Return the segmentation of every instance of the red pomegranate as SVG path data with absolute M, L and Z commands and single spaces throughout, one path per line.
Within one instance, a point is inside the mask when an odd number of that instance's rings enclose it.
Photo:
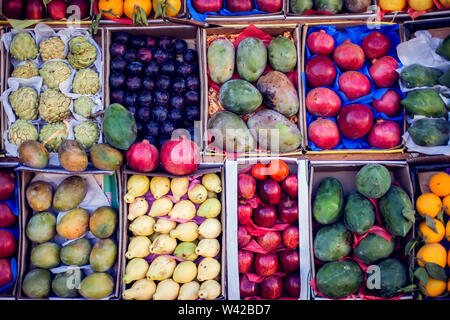
M 13 195 L 15 186 L 14 178 L 14 174 L 9 174 L 4 171 L 0 171 L 0 201 L 6 200 L 10 198 Z
M 379 100 L 373 100 L 372 105 L 374 109 L 378 112 L 384 113 L 385 114 L 389 117 L 395 116 L 396 115 L 400 113 L 401 109 L 401 97 L 399 93 L 392 89 L 387 91 L 386 92 Z
M 356 139 L 364 137 L 368 133 L 372 127 L 373 123 L 373 115 L 372 111 L 368 106 L 360 104 L 351 104 L 342 108 L 339 114 L 337 119 L 339 128 L 341 133 L 346 137 L 352 139 Z
M 339 90 L 344 93 L 347 98 L 352 101 L 364 96 L 370 93 L 371 88 L 371 84 L 368 78 L 363 74 L 359 72 L 355 71 L 349 71 L 342 73 L 338 80 Z
M 13 275 L 10 264 L 10 260 L 8 259 L 0 259 L 0 288 L 9 283 L 12 281 L 13 281 Z
M 389 51 L 390 45 L 390 41 L 385 35 L 378 31 L 376 31 L 371 33 L 363 39 L 362 43 L 362 47 L 364 51 L 365 55 L 367 59 L 372 60 L 384 56 Z
M 312 32 L 307 38 L 307 45 L 311 53 L 311 54 L 315 54 L 319 55 L 328 56 L 333 52 L 335 44 L 334 38 L 323 30 L 317 32 Z
M 142 140 L 144 141 L 133 144 L 130 148 L 126 153 L 126 158 L 128 166 L 132 169 L 141 172 L 150 172 L 154 170 L 158 167 L 159 163 L 159 152 L 157 148 L 146 140 Z
M 4 258 L 10 256 L 16 251 L 17 245 L 16 241 L 14 237 L 10 232 L 6 230 L 0 229 L 0 258 Z
M 391 120 L 378 120 L 373 126 L 371 130 L 368 135 L 368 141 L 371 146 L 377 148 L 388 149 L 392 148 L 396 146 L 400 143 L 401 139 L 401 129 L 399 125 L 395 122 Z
M 377 87 L 382 88 L 386 88 L 394 86 L 399 76 L 396 70 L 398 67 L 398 63 L 394 57 L 388 56 L 384 56 L 378 60 L 375 60 L 369 70 L 369 73 L 373 81 Z
M 308 61 L 306 65 L 306 76 L 307 80 L 312 87 L 331 86 L 335 80 L 337 72 L 333 62 L 330 58 L 323 56 L 315 56 Z
M 313 88 L 307 95 L 306 100 L 306 107 L 311 114 L 326 117 L 333 117 L 337 115 L 341 106 L 341 100 L 337 94 L 332 90 L 325 87 Z
M 333 54 L 333 59 L 341 70 L 358 70 L 364 65 L 365 57 L 364 52 L 361 47 L 355 44 L 350 42 L 350 40 L 346 40 L 336 48 Z
M 2 202 L 1 204 L 0 202 L 0 228 L 6 228 L 10 227 L 15 223 L 17 219 L 15 215 L 14 215 L 6 202 Z
M 187 175 L 191 174 L 197 170 L 199 166 L 201 158 L 199 148 L 196 143 L 184 136 L 180 136 L 180 137 L 166 141 L 161 147 L 160 154 L 161 163 L 165 170 L 170 173 L 176 175 Z
M 338 145 L 340 138 L 339 130 L 336 123 L 329 119 L 319 118 L 310 124 L 308 128 L 308 132 L 309 140 L 315 144 L 319 148 L 327 150 L 332 149 Z

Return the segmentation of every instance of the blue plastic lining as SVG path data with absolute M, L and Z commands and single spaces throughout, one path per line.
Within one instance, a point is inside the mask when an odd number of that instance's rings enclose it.
M 207 16 L 215 16 L 219 15 L 226 16 L 242 16 L 258 14 L 268 14 L 268 12 L 266 12 L 258 10 L 258 6 L 255 0 L 254 3 L 255 8 L 252 11 L 240 12 L 233 13 L 226 9 L 226 0 L 224 0 L 224 5 L 222 9 L 218 12 L 209 12 L 203 13 L 203 14 L 196 11 L 192 4 L 192 0 L 187 0 L 187 5 L 189 9 L 191 15 L 193 19 L 199 21 L 203 22 L 206 20 Z

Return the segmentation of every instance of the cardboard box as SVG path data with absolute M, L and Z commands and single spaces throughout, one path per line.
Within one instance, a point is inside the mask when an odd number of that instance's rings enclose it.
M 111 237 L 115 242 L 117 246 L 117 256 L 115 265 L 112 268 L 115 275 L 114 280 L 114 289 L 111 295 L 110 299 L 115 300 L 119 298 L 120 286 L 121 263 L 122 249 L 121 241 L 123 231 L 122 227 L 123 221 L 123 215 L 120 195 L 122 194 L 122 185 L 120 172 L 116 171 L 112 175 L 107 172 L 100 174 L 94 171 L 87 171 L 79 173 L 72 173 L 61 170 L 53 170 L 44 170 L 45 173 L 51 173 L 69 177 L 73 174 L 85 176 L 90 175 L 94 176 L 99 185 L 104 192 L 112 207 L 116 210 L 117 216 L 117 226 L 114 235 Z M 37 173 L 42 173 L 43 171 L 30 170 L 25 167 L 20 167 L 16 170 L 20 176 L 20 189 L 21 201 L 20 205 L 21 217 L 21 254 L 20 275 L 16 298 L 22 300 L 31 300 L 22 291 L 22 284 L 25 274 L 36 267 L 31 264 L 30 257 L 32 248 L 37 244 L 32 242 L 26 237 L 26 227 L 31 216 L 36 213 L 28 204 L 26 197 L 26 191 L 31 181 Z M 49 297 L 45 299 L 37 299 L 42 300 L 52 299 L 55 300 L 86 300 L 80 296 L 73 298 L 62 298 L 58 297 L 51 291 Z M 50 209 L 51 212 L 55 212 L 54 210 Z
M 257 21 L 276 20 L 280 21 L 285 19 L 285 13 L 287 8 L 286 6 L 286 2 L 283 0 L 282 6 L 280 10 L 276 12 L 263 14 L 237 15 L 239 16 L 228 16 L 217 14 L 219 15 L 207 15 L 205 22 L 212 22 L 210 23 L 218 22 L 216 23 L 227 22 L 225 23 L 233 22 L 237 23 L 241 22 L 246 24 L 250 21 Z M 189 11 L 189 18 L 193 19 Z M 225 0 L 224 2 L 224 9 L 225 7 Z
M 352 20 L 368 20 L 371 15 L 375 15 L 375 12 L 371 12 L 371 7 L 370 6 L 374 6 L 376 4 L 376 0 L 371 0 L 371 4 L 368 8 L 368 12 L 358 13 L 349 13 L 346 9 L 344 4 L 343 7 L 342 13 L 331 15 L 322 15 L 318 14 L 314 15 L 300 15 L 292 12 L 290 6 L 290 0 L 284 0 L 285 4 L 284 4 L 286 11 L 285 10 L 286 16 L 286 20 L 299 20 L 311 22 L 316 21 L 321 21 L 325 22 L 329 21 Z
M 18 290 L 19 284 L 19 277 L 21 257 L 21 248 L 22 244 L 21 229 L 22 222 L 21 221 L 22 217 L 20 213 L 20 207 L 19 205 L 21 200 L 20 197 L 20 178 L 18 174 L 13 171 L 17 167 L 18 163 L 12 162 L 0 162 L 0 170 L 3 171 L 14 174 L 15 178 L 15 188 L 16 190 L 14 196 L 11 198 L 0 202 L 14 201 L 16 207 L 17 219 L 14 225 L 10 228 L 4 228 L 7 229 L 14 229 L 19 233 L 19 237 L 16 241 L 17 247 L 15 254 L 11 257 L 7 257 L 7 259 L 15 258 L 16 262 L 16 279 L 11 289 L 7 292 L 2 294 L 0 292 L 0 300 L 15 300 L 16 294 Z
M 349 27 L 369 25 L 368 26 L 373 25 L 375 29 L 377 25 L 393 25 L 393 23 L 379 22 L 374 23 L 353 21 L 339 21 L 341 22 L 319 23 L 308 23 L 302 26 L 302 40 L 301 42 L 302 46 L 301 55 L 303 59 L 301 67 L 302 80 L 300 106 L 304 114 L 302 127 L 303 129 L 302 134 L 305 140 L 305 149 L 307 154 L 350 154 L 354 153 L 375 154 L 379 154 L 402 153 L 404 150 L 404 141 L 402 140 L 400 145 L 390 149 L 339 149 L 312 151 L 308 144 L 308 133 L 306 100 L 306 79 L 302 79 L 305 72 L 306 66 L 306 43 L 307 33 L 310 27 L 315 26 L 336 26 L 337 30 L 341 30 Z M 402 25 L 399 25 L 399 31 L 400 41 L 403 41 Z M 406 128 L 406 115 L 403 120 L 403 125 L 402 132 L 405 132 Z
M 315 222 L 312 212 L 313 201 L 317 190 L 322 180 L 328 177 L 333 177 L 337 179 L 341 182 L 344 192 L 344 200 L 351 192 L 356 190 L 356 176 L 359 170 L 366 164 L 375 163 L 383 165 L 389 170 L 392 178 L 392 182 L 398 182 L 402 189 L 406 191 L 411 200 L 414 209 L 414 191 L 409 172 L 409 167 L 407 163 L 403 161 L 349 161 L 344 163 L 336 161 L 314 161 L 310 163 L 309 189 L 308 193 L 309 203 L 309 214 L 310 236 L 309 242 L 310 246 L 311 280 L 314 279 L 318 270 L 315 260 L 313 249 L 314 238 L 315 234 L 321 226 Z M 403 251 L 408 241 L 415 237 L 415 231 L 413 227 L 406 237 L 400 240 L 400 250 L 394 252 L 403 255 Z M 414 260 L 410 255 L 408 258 L 403 260 L 407 270 L 407 264 L 412 265 Z M 311 298 L 317 300 L 327 299 L 316 295 L 311 287 Z M 401 299 L 411 299 L 411 296 L 405 295 Z
M 450 17 L 446 17 L 444 18 L 438 18 L 426 20 L 414 21 L 409 21 L 404 23 L 403 34 L 403 38 L 405 42 L 415 37 L 414 33 L 421 30 L 425 30 L 429 32 L 433 37 L 445 39 L 450 33 Z
M 237 192 L 238 176 L 239 172 L 257 163 L 262 163 L 267 164 L 275 158 L 265 157 L 261 157 L 253 158 L 242 158 L 235 160 L 227 160 L 225 164 L 226 168 L 227 209 L 228 213 L 227 226 L 227 262 L 228 300 L 240 300 L 239 279 L 240 275 L 238 269 L 238 244 L 237 239 L 238 221 L 237 216 L 238 196 Z M 298 202 L 299 216 L 298 220 L 299 234 L 299 240 L 300 276 L 301 288 L 298 300 L 305 300 L 309 299 L 308 277 L 310 273 L 309 230 L 309 223 L 307 205 L 308 204 L 304 196 L 305 191 L 308 190 L 307 177 L 307 171 L 308 169 L 306 160 L 298 160 L 291 158 L 277 158 L 284 161 L 288 166 L 291 173 L 296 173 L 298 178 Z
M 12 66 L 10 55 L 2 42 L 0 45 L 2 48 L 4 55 L 2 60 L 4 65 L 2 76 L 4 77 L 2 82 L 4 87 L 3 88 L 2 93 L 8 89 L 8 80 L 14 68 L 13 64 Z M 98 32 L 93 38 L 98 45 L 101 49 L 101 57 L 103 64 L 105 60 L 104 45 L 104 28 L 98 28 Z M 104 77 L 105 70 L 103 70 L 103 77 L 101 87 L 101 97 L 105 109 L 108 106 L 105 102 L 105 91 L 109 88 L 108 81 L 105 82 Z M 4 134 L 8 128 L 8 119 L 5 112 L 3 108 L 2 109 L 1 125 L 0 130 Z M 2 152 L 6 153 L 4 143 L 2 137 L 0 144 Z M 60 26 L 51 27 L 57 32 L 65 28 Z M 75 30 L 89 30 L 86 28 L 79 28 Z M 36 45 L 39 46 L 39 44 Z
M 196 49 L 198 53 L 199 74 L 201 89 L 204 85 L 203 80 L 201 75 L 204 73 L 203 68 L 203 64 L 201 60 L 200 29 L 192 26 L 185 26 L 172 25 L 168 26 L 153 26 L 134 28 L 112 27 L 106 27 L 105 40 L 104 83 L 109 83 L 109 77 L 111 73 L 110 68 L 110 64 L 111 58 L 109 50 L 112 40 L 113 33 L 121 31 L 122 32 L 126 32 L 132 34 L 147 35 L 157 37 L 165 35 L 175 39 L 184 39 L 187 43 L 189 48 Z M 200 138 L 203 134 L 200 122 L 195 122 L 195 141 L 202 151 L 202 140 Z M 110 103 L 110 87 L 106 85 L 104 100 L 107 107 Z M 204 103 L 203 101 L 204 97 L 200 93 L 200 109 L 201 113 L 200 118 L 201 120 L 203 111 L 201 107 Z
M 127 183 L 130 176 L 135 175 L 144 175 L 149 177 L 150 180 L 153 177 L 166 177 L 170 179 L 184 177 L 198 177 L 210 173 L 216 173 L 221 178 L 222 184 L 222 191 L 220 195 L 220 201 L 222 205 L 220 216 L 216 218 L 221 221 L 222 228 L 222 232 L 218 239 L 220 243 L 220 250 L 221 264 L 220 279 L 222 294 L 216 300 L 222 300 L 227 299 L 227 288 L 228 284 L 226 280 L 227 268 L 227 262 L 228 256 L 226 244 L 226 228 L 228 216 L 226 205 L 226 180 L 224 166 L 207 166 L 201 165 L 197 171 L 190 175 L 184 176 L 177 176 L 169 174 L 165 172 L 155 172 L 145 173 L 133 171 L 127 167 L 124 168 L 122 182 L 123 183 L 122 192 L 120 196 L 122 200 L 127 192 Z M 122 201 L 123 205 L 122 236 L 122 254 L 119 258 L 122 264 L 122 269 L 120 277 L 121 289 L 121 299 L 124 291 L 132 286 L 131 285 L 127 285 L 122 280 L 125 274 L 126 266 L 129 261 L 125 256 L 129 242 L 129 238 L 134 235 L 128 230 L 131 221 L 128 220 L 128 208 L 129 204 Z
M 201 29 L 203 73 L 202 74 L 203 81 L 202 92 L 202 117 L 203 145 L 204 155 L 211 157 L 209 161 L 222 162 L 226 157 L 225 152 L 214 152 L 208 145 L 207 124 L 209 118 L 209 94 L 207 56 L 207 37 L 213 35 L 229 35 L 227 34 L 237 35 L 246 29 L 249 25 L 241 26 L 230 26 L 213 28 Z M 298 114 L 298 127 L 301 133 L 304 131 L 302 118 L 304 117 L 301 106 L 301 98 L 300 94 L 301 86 L 301 67 L 302 61 L 301 54 L 300 27 L 296 25 L 280 24 L 278 25 L 256 25 L 259 29 L 273 37 L 281 36 L 286 32 L 290 32 L 293 38 L 297 51 L 297 65 L 296 67 L 298 79 L 298 92 L 300 106 Z M 304 135 L 302 133 L 302 140 L 301 144 L 297 150 L 291 152 L 281 153 L 272 153 L 269 151 L 259 151 L 248 152 L 242 155 L 242 157 L 271 156 L 298 156 L 302 154 L 302 150 L 306 142 Z

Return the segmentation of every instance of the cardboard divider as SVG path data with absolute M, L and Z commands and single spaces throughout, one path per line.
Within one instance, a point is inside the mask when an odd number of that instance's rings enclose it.
M 226 198 L 227 200 L 225 186 L 226 184 L 225 171 L 223 166 L 205 166 L 201 165 L 197 171 L 190 175 L 184 176 L 177 176 L 169 174 L 166 172 L 156 172 L 144 173 L 131 170 L 127 167 L 124 168 L 122 178 L 122 192 L 120 196 L 122 200 L 127 192 L 127 186 L 128 178 L 133 175 L 144 175 L 149 177 L 150 180 L 153 177 L 166 177 L 170 179 L 172 178 L 191 177 L 201 176 L 210 173 L 215 173 L 220 176 L 222 185 L 222 191 L 220 197 L 221 207 L 220 220 L 222 228 L 222 232 L 219 236 L 220 238 L 220 256 L 221 262 L 220 281 L 222 293 L 217 299 L 227 299 L 227 287 L 228 285 L 226 279 L 228 254 L 226 248 L 226 228 L 228 216 L 227 217 Z M 123 205 L 122 210 L 123 211 L 122 228 L 123 232 L 121 241 L 122 245 L 122 254 L 118 257 L 121 261 L 122 267 L 120 276 L 121 292 L 121 300 L 123 292 L 131 286 L 127 286 L 123 280 L 122 280 L 125 274 L 126 266 L 129 261 L 125 256 L 128 246 L 130 237 L 134 235 L 127 230 L 131 222 L 128 219 L 128 204 L 124 201 L 122 201 Z
M 207 37 L 211 35 L 230 34 L 239 34 L 246 29 L 249 25 L 243 26 L 231 26 L 201 29 L 202 48 L 201 52 L 202 56 L 203 70 L 201 77 L 203 78 L 202 95 L 202 103 L 201 107 L 202 111 L 202 136 L 204 155 L 209 157 L 209 161 L 216 162 L 223 162 L 226 157 L 225 152 L 214 152 L 208 148 L 207 124 L 209 117 L 209 92 L 208 77 L 207 54 Z M 291 32 L 297 52 L 297 63 L 296 67 L 298 79 L 298 85 L 297 92 L 300 105 L 298 115 L 298 121 L 297 125 L 302 135 L 302 139 L 300 147 L 296 150 L 292 152 L 280 153 L 272 153 L 269 151 L 262 151 L 260 152 L 254 151 L 246 153 L 239 157 L 276 156 L 287 157 L 292 156 L 296 157 L 302 155 L 302 151 L 306 143 L 304 134 L 303 121 L 304 116 L 301 105 L 301 67 L 303 62 L 301 52 L 301 27 L 297 25 L 284 24 L 266 25 L 254 25 L 272 37 L 282 36 L 284 32 Z
M 15 300 L 18 291 L 20 286 L 19 284 L 21 263 L 22 249 L 22 227 L 21 229 L 22 221 L 22 217 L 20 207 L 21 198 L 20 189 L 20 177 L 17 172 L 13 171 L 17 167 L 18 163 L 12 162 L 0 162 L 0 170 L 6 170 L 10 171 L 14 174 L 15 178 L 16 188 L 18 189 L 17 196 L 15 200 L 17 207 L 18 217 L 17 215 L 17 220 L 14 225 L 18 230 L 20 235 L 16 243 L 17 247 L 15 254 L 13 256 L 16 260 L 17 269 L 16 272 L 16 279 L 11 291 L 7 294 L 0 294 L 0 300 Z M 6 259 L 10 259 L 12 257 L 6 257 Z
M 414 32 L 421 30 L 427 30 L 433 36 L 431 37 L 444 38 L 450 34 L 450 17 L 446 17 L 444 18 L 439 18 L 426 20 L 412 21 L 405 22 L 403 25 L 403 41 L 407 41 L 414 37 Z
M 405 143 L 402 138 L 401 144 L 390 149 L 338 149 L 314 151 L 309 148 L 308 141 L 307 109 L 306 106 L 306 83 L 301 82 L 301 94 L 300 107 L 302 110 L 304 116 L 302 120 L 303 122 L 302 128 L 303 128 L 302 134 L 305 140 L 305 150 L 307 154 L 352 154 L 356 153 L 367 154 L 385 154 L 400 153 L 404 152 L 405 146 L 404 148 Z M 335 26 L 339 30 L 349 27 L 368 25 L 370 27 L 372 24 L 375 28 L 376 25 L 392 25 L 395 23 L 381 22 L 372 22 L 350 21 L 337 21 L 333 22 L 308 22 L 302 26 L 302 41 L 301 39 L 302 46 L 301 53 L 303 60 L 301 67 L 301 75 L 305 72 L 306 66 L 306 40 L 309 27 L 316 26 Z M 399 28 L 398 32 L 400 37 L 400 41 L 404 41 L 403 25 L 399 23 Z M 403 123 L 402 132 L 406 132 L 406 116 L 404 116 Z
M 366 164 L 375 163 L 383 165 L 387 168 L 391 175 L 392 179 L 392 183 L 398 182 L 401 188 L 405 190 L 411 200 L 413 208 L 415 208 L 413 185 L 411 181 L 408 164 L 403 161 L 349 161 L 344 163 L 336 161 L 314 161 L 310 162 L 309 185 L 308 197 L 309 201 L 309 220 L 310 250 L 311 280 L 315 278 L 318 270 L 315 262 L 315 258 L 313 250 L 314 248 L 313 244 L 315 235 L 321 225 L 315 227 L 316 223 L 312 214 L 312 208 L 315 195 L 321 181 L 328 177 L 333 177 L 339 180 L 342 185 L 344 193 L 344 202 L 346 202 L 347 197 L 351 192 L 356 190 L 356 176 L 359 170 Z M 413 227 L 406 236 L 400 242 L 401 251 L 398 252 L 402 254 L 408 241 L 415 237 L 415 231 Z M 405 267 L 414 265 L 414 260 L 413 256 L 409 256 L 407 261 L 403 261 Z M 327 299 L 316 295 L 312 287 L 310 292 L 312 299 L 319 300 Z M 403 296 L 402 299 L 412 299 L 412 296 Z
M 202 61 L 201 51 L 200 28 L 189 26 L 169 25 L 171 26 L 150 26 L 135 28 L 111 27 L 105 28 L 105 42 L 104 79 L 104 83 L 109 83 L 109 79 L 111 72 L 110 67 L 111 57 L 109 49 L 112 42 L 112 34 L 116 32 L 126 32 L 132 34 L 146 35 L 158 37 L 163 35 L 168 36 L 174 39 L 182 39 L 186 41 L 189 47 L 187 48 L 196 49 L 198 54 L 199 75 L 201 91 L 204 85 L 202 76 L 204 67 Z M 199 122 L 195 124 L 195 141 L 201 150 L 204 148 L 202 147 L 203 139 L 199 138 L 203 135 L 202 127 Z M 108 85 L 104 94 L 105 107 L 110 105 L 110 89 Z M 201 120 L 203 111 L 201 107 L 204 103 L 203 99 L 204 99 L 203 95 L 200 91 L 200 122 Z
M 238 261 L 238 256 L 237 231 L 238 227 L 237 210 L 238 197 L 237 190 L 238 176 L 239 172 L 257 163 L 262 163 L 267 164 L 275 158 L 267 157 L 261 157 L 253 158 L 240 158 L 236 160 L 227 160 L 226 165 L 227 183 L 226 187 L 227 191 L 227 208 L 228 212 L 227 231 L 227 255 L 228 259 L 227 263 L 228 277 L 228 296 L 230 300 L 240 300 Z M 300 267 L 299 266 L 301 288 L 298 300 L 306 300 L 308 297 L 308 276 L 310 272 L 308 243 L 309 233 L 309 224 L 307 219 L 307 204 L 305 200 L 304 194 L 307 189 L 307 161 L 283 157 L 285 158 L 276 158 L 284 161 L 288 166 L 291 173 L 296 173 L 298 180 L 298 203 L 299 217 L 297 222 L 299 229 L 299 249 Z
M 27 238 L 26 233 L 26 226 L 31 216 L 36 213 L 28 204 L 26 197 L 26 191 L 31 181 L 37 173 L 20 166 L 17 170 L 20 178 L 20 208 L 21 224 L 20 228 L 21 232 L 21 244 L 20 271 L 18 279 L 18 288 L 16 294 L 16 299 L 22 300 L 87 300 L 80 296 L 73 298 L 62 298 L 55 295 L 51 290 L 48 298 L 40 299 L 29 299 L 22 291 L 22 284 L 26 273 L 35 268 L 31 263 L 30 258 L 31 251 L 36 245 Z M 111 237 L 117 245 L 117 256 L 115 264 L 112 268 L 115 274 L 114 281 L 114 289 L 110 300 L 115 300 L 119 299 L 121 274 L 122 263 L 119 257 L 123 255 L 122 250 L 121 242 L 123 230 L 122 227 L 123 221 L 123 215 L 121 203 L 122 185 L 120 171 L 114 172 L 115 182 L 115 186 L 119 194 L 115 195 L 111 194 L 111 197 L 117 196 L 118 208 L 114 208 L 117 214 L 117 224 L 115 234 Z M 96 180 L 102 178 L 104 174 L 94 174 L 88 171 L 86 172 L 74 173 L 77 175 L 93 175 Z M 69 177 L 72 173 L 59 170 L 48 171 L 48 170 L 44 173 L 55 173 Z M 105 188 L 101 185 L 102 190 Z
M 314 21 L 324 21 L 322 22 L 341 20 L 368 20 L 370 16 L 375 15 L 375 13 L 373 12 L 352 13 L 347 10 L 343 4 L 343 9 L 341 13 L 335 14 L 328 14 L 330 15 L 324 14 L 306 15 L 304 14 L 300 15 L 295 13 L 291 11 L 290 4 L 291 0 L 284 0 L 285 4 L 284 3 L 285 10 L 286 20 L 291 20 Z M 371 0 L 371 3 L 368 9 L 372 6 L 376 5 L 376 0 Z

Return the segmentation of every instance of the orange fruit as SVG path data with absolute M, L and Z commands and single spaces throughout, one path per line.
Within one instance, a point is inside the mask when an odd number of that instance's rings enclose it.
M 431 177 L 429 183 L 430 190 L 435 194 L 440 197 L 445 197 L 449 195 L 450 195 L 450 175 L 444 172 L 439 172 Z
M 450 6 L 450 0 L 439 0 L 440 4 L 446 8 L 449 8 Z
M 447 287 L 447 283 L 444 281 L 439 280 L 429 277 L 426 285 L 421 284 L 425 289 L 424 291 L 421 287 L 421 292 L 426 295 L 430 297 L 437 297 L 443 294 L 445 291 Z
M 450 251 L 449 249 L 448 256 L 448 262 L 447 260 L 448 263 L 449 268 L 450 266 Z M 450 291 L 450 290 L 449 289 L 449 291 Z
M 408 0 L 408 3 L 409 7 L 416 11 L 426 11 L 434 7 L 434 5 L 433 0 Z
M 449 279 L 447 287 L 447 291 L 450 292 L 450 279 Z
M 445 213 L 450 216 L 450 195 L 447 196 L 442 199 L 442 204 L 444 208 Z
M 144 11 L 145 12 L 147 17 L 149 16 L 152 10 L 152 5 L 151 0 L 125 0 L 124 3 L 124 10 L 125 16 L 132 20 L 133 12 L 135 10 L 135 6 L 141 7 Z
M 156 13 L 156 9 L 158 5 L 166 4 L 165 10 L 165 16 L 172 17 L 177 16 L 181 8 L 181 0 L 153 0 L 153 6 Z M 173 9 L 168 5 L 167 4 L 170 4 L 173 8 Z M 175 9 L 176 11 L 172 10 Z
M 450 240 L 450 219 L 447 223 L 446 228 L 446 233 L 445 231 L 446 237 L 446 238 L 449 242 Z
M 424 193 L 417 198 L 416 203 L 416 208 L 419 214 L 423 215 L 427 215 L 432 217 L 435 218 L 441 210 L 442 208 L 442 202 L 440 198 L 436 195 L 432 193 Z
M 379 3 L 381 9 L 387 11 L 402 11 L 406 6 L 406 0 L 380 0 Z
M 104 11 L 110 11 L 114 14 L 106 13 L 102 13 L 102 17 L 103 16 L 110 19 L 115 19 L 119 18 L 123 16 L 124 6 L 124 4 L 122 0 L 99 0 L 98 4 L 98 8 L 99 12 Z
M 448 258 L 447 252 L 445 248 L 441 244 L 437 243 L 433 243 L 429 244 L 426 244 L 420 248 L 417 254 L 417 262 L 419 266 L 423 267 L 427 263 L 434 263 L 444 268 L 446 267 Z
M 443 240 L 444 237 L 446 233 L 446 228 L 442 222 L 436 219 L 432 219 L 434 220 L 437 233 L 434 230 L 427 226 L 425 221 L 422 221 L 419 225 L 419 233 L 422 239 L 427 243 L 437 243 Z

